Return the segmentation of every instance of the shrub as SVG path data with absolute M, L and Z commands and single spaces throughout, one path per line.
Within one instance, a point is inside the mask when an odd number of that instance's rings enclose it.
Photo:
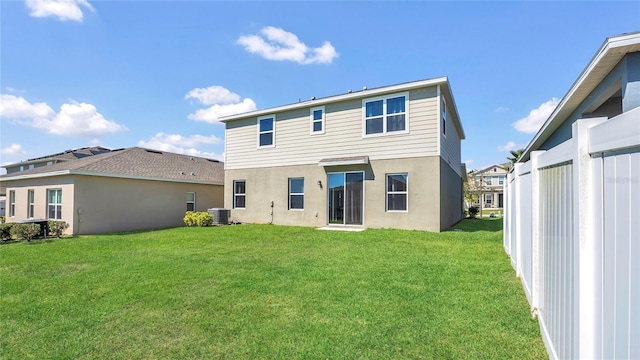
M 197 226 L 201 227 L 210 226 L 213 224 L 214 219 L 212 215 L 206 212 L 195 212 L 187 211 L 183 220 L 186 226 L 191 227 Z
M 61 238 L 65 230 L 70 226 L 67 222 L 63 221 L 50 220 L 48 222 L 49 236 L 54 237 Z
M 191 211 L 187 211 L 183 220 L 186 226 L 190 227 L 195 226 L 196 226 L 196 218 L 195 213 Z
M 8 241 L 12 239 L 11 230 L 12 225 L 13 227 L 13 223 L 3 223 L 1 224 L 0 225 L 0 241 Z
M 201 227 L 212 226 L 214 218 L 213 215 L 210 214 L 206 212 L 201 212 L 197 214 L 197 225 Z
M 479 208 L 476 206 L 470 206 L 468 210 L 470 217 L 471 218 L 475 218 L 479 211 Z
M 6 217 L 4 216 L 0 216 L 0 224 L 4 224 L 6 221 Z
M 17 239 L 24 239 L 30 242 L 35 236 L 39 234 L 41 229 L 40 225 L 31 223 L 32 224 L 15 224 L 12 226 L 10 231 L 11 235 Z

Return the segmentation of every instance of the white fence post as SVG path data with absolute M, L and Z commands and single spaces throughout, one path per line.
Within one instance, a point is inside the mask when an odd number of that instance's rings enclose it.
M 532 314 L 535 314 L 539 306 L 540 292 L 540 278 L 541 244 L 540 201 L 540 183 L 538 165 L 538 157 L 545 151 L 532 151 L 530 155 L 531 167 L 531 190 L 532 194 L 531 211 L 531 222 L 532 260 L 532 274 L 531 295 L 532 299 L 531 304 Z
M 577 357 L 583 359 L 592 359 L 597 357 L 595 352 L 596 344 L 597 318 L 599 312 L 599 302 L 596 290 L 598 287 L 599 275 L 595 272 L 602 257 L 602 243 L 595 230 L 602 223 L 602 219 L 596 219 L 594 207 L 596 199 L 601 190 L 594 188 L 594 183 L 592 166 L 593 162 L 589 152 L 589 128 L 606 120 L 606 118 L 596 118 L 592 119 L 582 119 L 572 123 L 572 136 L 574 147 L 573 172 L 574 194 L 574 232 L 579 240 L 574 243 L 574 250 L 578 261 L 574 264 L 578 280 L 574 285 L 576 293 L 575 304 L 578 308 L 578 314 L 574 319 L 573 324 L 579 332 L 578 336 Z
M 517 235 L 520 233 L 521 224 L 518 218 L 516 208 L 519 207 L 522 202 L 522 198 L 519 174 L 520 174 L 519 168 L 524 164 L 520 163 L 516 163 L 513 170 L 514 180 L 512 183 L 512 204 L 513 208 L 511 228 L 511 236 L 510 249 L 511 263 L 516 271 L 516 276 L 520 278 L 521 274 L 519 260 L 520 246 L 520 242 Z

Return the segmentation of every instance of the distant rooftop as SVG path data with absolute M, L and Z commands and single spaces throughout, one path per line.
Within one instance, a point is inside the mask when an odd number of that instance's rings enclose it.
M 94 146 L 68 150 L 62 152 L 38 157 L 29 159 L 15 163 L 3 166 L 5 168 L 9 168 L 24 165 L 28 165 L 34 163 L 38 163 L 51 160 L 63 161 L 79 159 L 84 157 L 96 155 L 110 152 L 113 150 L 99 146 Z
M 110 150 L 92 156 L 87 155 L 72 161 L 63 161 L 49 166 L 39 167 L 0 176 L 0 180 L 6 181 L 64 175 L 85 175 L 141 179 L 203 183 L 224 184 L 224 164 L 218 160 L 134 147 L 122 149 Z

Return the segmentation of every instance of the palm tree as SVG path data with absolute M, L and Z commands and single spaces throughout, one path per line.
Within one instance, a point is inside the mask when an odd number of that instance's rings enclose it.
M 512 150 L 510 151 L 511 157 L 508 156 L 507 159 L 508 161 L 509 159 L 510 163 L 507 167 L 506 170 L 510 170 L 512 168 L 522 155 L 524 151 L 524 149 L 521 149 L 517 150 Z

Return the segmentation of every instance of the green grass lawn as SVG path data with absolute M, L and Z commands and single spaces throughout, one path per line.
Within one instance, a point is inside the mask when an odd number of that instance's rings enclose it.
M 423 358 L 547 358 L 536 320 L 531 320 L 526 298 L 502 247 L 502 220 L 466 220 L 454 227 L 464 231 L 437 233 L 391 230 L 368 230 L 359 233 L 316 230 L 309 228 L 262 225 L 244 225 L 207 228 L 182 228 L 136 233 L 77 237 L 0 245 L 0 359 L 77 358 L 81 359 L 190 358 L 336 359 Z

